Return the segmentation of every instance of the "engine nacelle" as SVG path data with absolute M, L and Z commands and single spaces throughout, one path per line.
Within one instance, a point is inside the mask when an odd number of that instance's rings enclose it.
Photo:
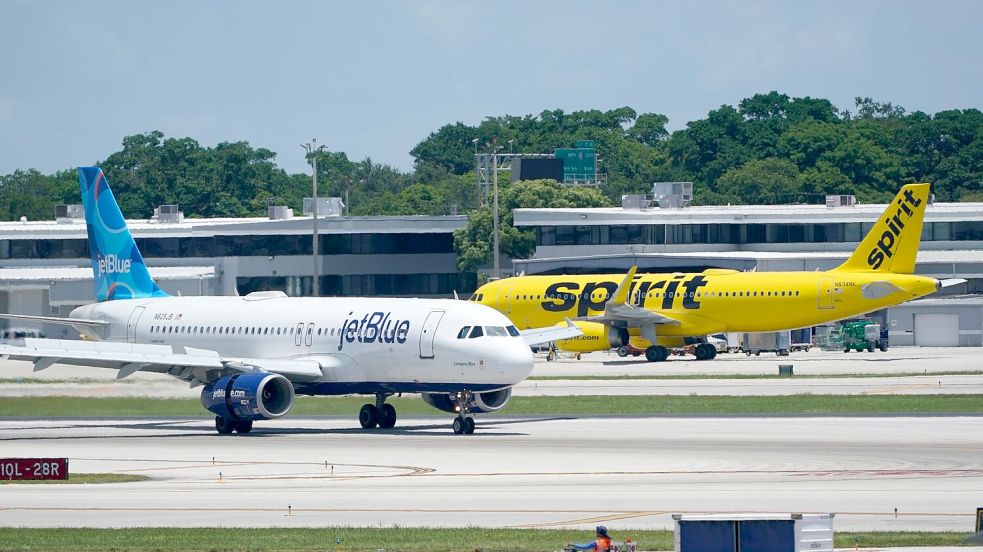
M 601 323 L 580 321 L 574 323 L 584 334 L 574 338 L 555 341 L 555 345 L 558 349 L 571 352 L 588 352 L 606 350 L 623 346 L 629 342 L 629 335 L 627 329 L 615 327 Z
M 500 390 L 481 393 L 473 393 L 471 400 L 468 406 L 470 411 L 476 413 L 488 413 L 497 411 L 503 408 L 511 398 L 511 388 L 506 388 Z M 421 396 L 426 403 L 442 411 L 452 413 L 456 413 L 457 411 L 455 402 L 450 394 L 425 394 Z
M 244 421 L 251 421 L 278 418 L 286 414 L 291 407 L 294 399 L 294 388 L 290 381 L 282 375 L 264 372 L 229 375 L 207 385 L 202 389 L 201 400 L 205 408 L 217 415 L 229 419 Z

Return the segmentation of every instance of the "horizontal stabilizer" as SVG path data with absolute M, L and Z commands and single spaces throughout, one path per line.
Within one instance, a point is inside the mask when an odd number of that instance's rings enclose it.
M 0 313 L 0 319 L 19 320 L 33 322 L 40 322 L 54 324 L 68 325 L 78 327 L 82 326 L 99 327 L 104 327 L 109 326 L 110 322 L 99 320 L 58 317 L 30 315 L 25 315 Z
M 952 278 L 950 279 L 943 279 L 939 280 L 939 284 L 941 288 L 944 288 L 968 282 L 966 279 L 956 278 Z

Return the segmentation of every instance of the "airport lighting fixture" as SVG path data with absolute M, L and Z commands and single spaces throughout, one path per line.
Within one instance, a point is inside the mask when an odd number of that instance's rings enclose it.
M 312 263 L 313 267 L 312 292 L 312 297 L 319 297 L 320 293 L 319 282 L 319 258 L 318 235 L 318 202 L 317 179 L 317 158 L 319 153 L 325 149 L 325 145 L 317 146 L 315 137 L 311 142 L 301 145 L 306 151 L 312 165 L 312 219 L 313 223 L 312 246 Z

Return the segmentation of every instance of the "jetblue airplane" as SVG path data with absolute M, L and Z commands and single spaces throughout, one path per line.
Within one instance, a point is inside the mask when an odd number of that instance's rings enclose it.
M 68 318 L 0 314 L 4 318 L 64 324 L 77 328 L 84 340 L 26 339 L 24 346 L 0 345 L 0 356 L 33 362 L 35 372 L 56 363 L 117 369 L 118 380 L 139 371 L 164 373 L 201 387 L 201 404 L 215 415 L 215 427 L 220 434 L 249 433 L 254 421 L 283 417 L 291 408 L 295 395 L 374 394 L 376 402 L 363 405 L 358 417 L 362 428 L 394 428 L 397 410 L 385 400 L 393 394 L 420 393 L 427 403 L 440 410 L 456 414 L 452 428 L 457 435 L 474 433 L 473 413 L 497 412 L 510 400 L 511 387 L 528 377 L 533 367 L 532 345 L 581 334 L 572 324 L 521 332 L 503 315 L 489 307 L 470 302 L 442 299 L 379 298 L 293 298 L 281 292 L 255 292 L 242 297 L 171 297 L 153 282 L 102 171 L 97 167 L 79 167 L 78 172 L 85 214 L 97 302 L 74 309 Z

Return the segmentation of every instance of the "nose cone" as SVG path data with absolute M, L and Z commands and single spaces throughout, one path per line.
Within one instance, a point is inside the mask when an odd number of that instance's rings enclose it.
M 534 365 L 534 357 L 530 348 L 526 343 L 524 339 L 518 338 L 509 338 L 507 346 L 500 347 L 496 350 L 495 361 L 500 367 L 503 376 L 507 379 L 509 384 L 516 384 L 526 379 L 531 375 Z

